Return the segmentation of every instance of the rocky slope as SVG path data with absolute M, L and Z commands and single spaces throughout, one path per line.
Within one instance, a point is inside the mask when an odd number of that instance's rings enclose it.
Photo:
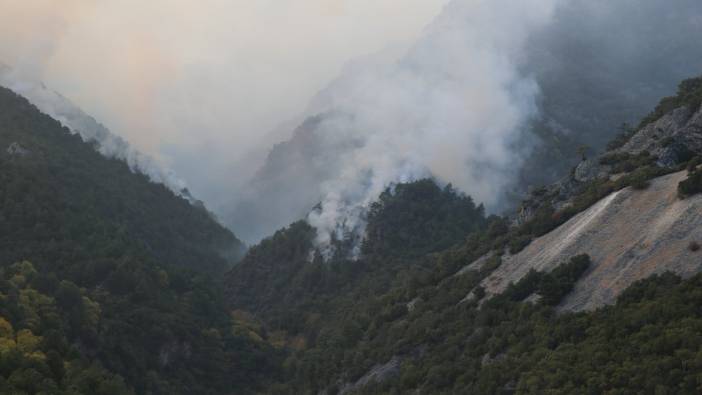
M 590 310 L 615 302 L 617 296 L 635 281 L 668 271 L 673 272 L 685 278 L 702 271 L 702 262 L 693 245 L 702 241 L 702 197 L 698 195 L 680 199 L 677 185 L 687 178 L 687 171 L 678 171 L 681 165 L 702 154 L 702 109 L 699 105 L 701 79 L 691 79 L 682 83 L 678 96 L 665 99 L 646 121 L 646 125 L 634 133 L 625 134 L 604 154 L 581 162 L 567 177 L 547 187 L 533 191 L 514 219 L 513 224 L 519 226 L 533 220 L 546 211 L 555 216 L 575 205 L 589 189 L 612 191 L 596 203 L 553 230 L 535 239 L 523 250 L 513 255 L 507 253 L 501 257 L 502 264 L 481 283 L 489 295 L 501 294 L 512 283 L 516 283 L 531 270 L 548 272 L 575 255 L 590 254 L 593 265 L 558 308 L 569 311 Z M 478 269 L 488 260 L 486 256 L 461 270 L 459 274 Z M 688 97 L 688 104 L 664 112 L 665 106 Z M 628 176 L 631 187 L 620 189 L 615 181 Z M 651 174 L 667 173 L 672 173 L 647 181 Z
M 619 136 L 622 145 L 596 157 L 583 160 L 573 169 L 569 175 L 550 185 L 531 191 L 530 196 L 523 201 L 513 218 L 516 225 L 530 221 L 539 209 L 549 206 L 559 209 L 572 205 L 574 199 L 584 191 L 593 180 L 614 180 L 644 164 L 654 165 L 666 169 L 672 169 L 702 152 L 702 108 L 694 110 L 689 106 L 683 106 L 667 113 L 630 135 Z
M 535 240 L 518 254 L 503 256 L 502 265 L 481 283 L 489 294 L 502 293 L 512 281 L 516 283 L 532 269 L 539 271 L 550 271 L 573 256 L 586 253 L 592 258 L 592 266 L 576 285 L 573 291 L 559 306 L 564 310 L 589 310 L 614 302 L 619 294 L 635 281 L 668 271 L 688 277 L 702 270 L 702 254 L 689 250 L 690 243 L 702 241 L 702 196 L 698 195 L 682 200 L 677 197 L 677 184 L 686 178 L 686 172 L 682 171 L 655 179 L 646 190 L 636 190 L 630 187 L 613 193 L 551 232 Z

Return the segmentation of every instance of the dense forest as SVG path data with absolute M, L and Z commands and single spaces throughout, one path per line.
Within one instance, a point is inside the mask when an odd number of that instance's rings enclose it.
M 593 265 L 588 254 L 570 257 L 550 272 L 531 271 L 499 296 L 488 295 L 479 283 L 500 266 L 503 253 L 515 253 L 612 192 L 626 187 L 646 188 L 651 178 L 687 168 L 689 176 L 677 187 L 680 200 L 702 192 L 700 156 L 682 156 L 676 164 L 664 168 L 651 153 L 628 154 L 616 150 L 633 136 L 626 128 L 596 162 L 620 174 L 616 179 L 594 179 L 577 186 L 570 205 L 558 208 L 546 202 L 525 222 L 485 213 L 484 207 L 450 186 L 428 179 L 389 186 L 368 209 L 366 235 L 362 241 L 340 239 L 333 242 L 336 253 L 328 258 L 314 249 L 315 229 L 303 221 L 292 223 L 243 254 L 243 244 L 203 207 L 191 203 L 128 168 L 124 162 L 104 158 L 92 147 L 13 93 L 0 88 L 0 394 L 331 394 L 474 393 L 480 394 L 543 393 L 699 393 L 702 389 L 702 274 L 685 280 L 668 272 L 633 284 L 614 304 L 591 312 L 570 313 L 559 310 L 559 304 Z M 643 126 L 680 107 L 700 108 L 702 79 L 683 81 L 676 96 L 666 99 L 642 122 Z M 481 266 L 466 271 L 466 266 L 480 257 L 488 257 Z M 547 194 L 546 189 L 534 191 L 534 197 Z
M 684 280 L 670 272 L 633 284 L 613 305 L 591 312 L 572 313 L 560 311 L 557 306 L 591 265 L 589 255 L 574 256 L 549 273 L 532 271 L 500 296 L 488 298 L 479 283 L 501 264 L 500 256 L 507 251 L 515 254 L 535 238 L 549 232 L 614 191 L 628 187 L 645 189 L 650 179 L 687 168 L 690 176 L 679 185 L 680 199 L 699 192 L 700 157 L 683 155 L 675 165 L 664 167 L 650 153 L 631 154 L 615 151 L 631 138 L 633 129 L 626 127 L 595 162 L 608 167 L 620 177 L 589 180 L 576 188 L 571 204 L 559 209 L 545 203 L 527 221 L 516 225 L 508 217 L 486 216 L 481 206 L 449 187 L 441 188 L 431 179 L 390 187 L 370 209 L 366 234 L 358 260 L 349 260 L 341 253 L 326 261 L 310 253 L 315 230 L 302 222 L 283 229 L 257 246 L 226 277 L 227 300 L 255 331 L 248 333 L 286 351 L 281 380 L 268 386 L 265 393 L 324 393 L 329 394 L 474 393 L 479 394 L 540 393 L 699 393 L 702 389 L 702 355 L 700 275 Z M 665 99 L 642 123 L 642 127 L 679 107 L 699 108 L 700 78 L 683 81 L 676 96 Z M 467 264 L 492 253 L 492 257 L 475 270 L 464 270 Z
M 94 148 L 9 90 L 0 89 L 0 280 L 0 392 L 18 394 L 157 394 L 226 393 L 236 387 L 238 393 L 254 390 L 262 377 L 275 376 L 277 365 L 271 347 L 236 334 L 235 321 L 224 304 L 216 277 L 228 269 L 244 247 L 233 234 L 217 223 L 208 212 L 130 170 L 124 162 L 104 158 Z

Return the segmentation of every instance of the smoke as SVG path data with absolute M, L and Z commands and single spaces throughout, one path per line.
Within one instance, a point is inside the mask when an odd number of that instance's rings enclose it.
M 520 2 L 493 0 L 452 2 L 427 30 L 421 40 L 398 62 L 387 67 L 372 68 L 350 77 L 343 88 L 325 97 L 328 109 L 351 115 L 331 120 L 322 126 L 325 140 L 337 140 L 326 145 L 339 147 L 343 142 L 354 141 L 354 147 L 338 153 L 336 164 L 340 171 L 334 177 L 321 183 L 322 197 L 320 207 L 309 214 L 308 220 L 318 231 L 318 245 L 324 248 L 335 238 L 343 238 L 350 232 L 363 232 L 362 212 L 390 184 L 431 176 L 450 183 L 481 201 L 496 205 L 504 188 L 509 185 L 521 162 L 521 155 L 514 147 L 527 120 L 536 113 L 537 86 L 535 81 L 519 72 L 520 60 L 524 58 L 524 45 L 530 32 L 548 22 L 554 10 L 554 1 L 537 0 Z
M 318 228 L 320 246 L 328 245 L 333 238 L 363 233 L 363 212 L 382 189 L 393 184 L 429 176 L 453 185 L 494 211 L 506 207 L 506 194 L 522 182 L 521 168 L 552 177 L 570 164 L 567 150 L 556 161 L 551 153 L 563 136 L 600 147 L 623 121 L 633 121 L 651 108 L 661 96 L 672 93 L 677 82 L 702 70 L 702 7 L 698 0 L 519 0 L 207 0 L 99 1 L 77 0 L 0 0 L 0 58 L 28 79 L 44 81 L 154 160 L 160 168 L 171 168 L 241 237 L 251 243 L 302 217 Z M 553 127 L 547 140 L 535 137 L 534 120 Z M 541 149 L 541 159 L 534 161 L 534 147 Z
M 139 150 L 188 181 L 189 189 L 215 210 L 237 198 L 241 186 L 260 167 L 271 144 L 289 137 L 291 129 L 278 126 L 297 118 L 313 95 L 322 88 L 336 75 L 347 60 L 382 48 L 397 41 L 411 41 L 447 0 L 202 0 L 130 0 L 108 1 L 78 0 L 0 0 L 0 61 L 10 65 L 26 80 L 43 81 Z
M 603 0 L 504 1 L 453 0 L 404 55 L 382 53 L 349 63 L 338 79 L 317 95 L 306 112 L 308 116 L 289 141 L 273 147 L 266 163 L 226 220 L 247 240 L 256 240 L 302 216 L 319 229 L 319 246 L 327 246 L 332 239 L 363 233 L 363 212 L 383 188 L 399 182 L 430 176 L 454 185 L 494 211 L 508 207 L 508 193 L 532 180 L 547 182 L 568 170 L 576 147 L 563 146 L 564 142 L 587 143 L 598 149 L 612 136 L 623 121 L 633 122 L 650 110 L 658 99 L 673 92 L 678 81 L 702 71 L 702 49 L 695 38 L 702 34 L 702 7 L 697 1 L 629 0 L 614 2 Z M 531 172 L 525 183 L 523 169 Z M 546 131 L 538 129 L 539 125 L 549 125 Z

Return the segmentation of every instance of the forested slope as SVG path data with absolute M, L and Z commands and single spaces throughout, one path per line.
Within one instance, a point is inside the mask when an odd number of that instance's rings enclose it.
M 535 190 L 515 217 L 488 217 L 465 196 L 440 189 L 427 179 L 388 190 L 370 210 L 366 239 L 358 260 L 320 259 L 312 250 L 314 230 L 300 222 L 258 245 L 227 275 L 227 301 L 268 333 L 263 339 L 287 351 L 282 381 L 268 387 L 266 393 L 468 394 L 555 393 L 700 393 L 701 341 L 700 276 L 692 273 L 699 268 L 699 243 L 689 239 L 698 233 L 673 234 L 683 251 L 672 265 L 661 261 L 661 267 L 674 267 L 690 260 L 684 279 L 663 270 L 647 271 L 656 275 L 630 285 L 611 305 L 585 313 L 559 312 L 558 307 L 600 263 L 601 251 L 573 251 L 512 279 L 496 296 L 480 284 L 511 264 L 501 258 L 517 254 L 534 241 L 587 211 L 614 192 L 651 196 L 662 181 L 675 179 L 664 198 L 674 205 L 693 205 L 699 198 L 691 196 L 702 191 L 701 152 L 695 142 L 701 129 L 690 126 L 699 110 L 699 78 L 683 82 L 676 97 L 665 99 L 638 128 L 619 136 L 604 155 L 583 161 L 558 183 Z M 676 114 L 688 114 L 675 126 L 660 131 L 655 125 Z M 616 232 L 621 229 L 593 229 L 589 232 Z M 632 143 L 647 149 L 629 149 Z M 649 136 L 643 141 L 636 132 Z M 614 267 L 611 276 L 620 275 Z
M 9 90 L 0 88 L 0 393 L 91 394 L 139 394 L 244 393 L 257 387 L 263 376 L 273 376 L 270 347 L 234 334 L 234 321 L 223 304 L 219 285 L 212 277 L 227 270 L 243 247 L 233 234 L 217 223 L 204 208 L 194 206 L 164 187 L 130 171 L 124 162 L 104 158 L 91 146 Z

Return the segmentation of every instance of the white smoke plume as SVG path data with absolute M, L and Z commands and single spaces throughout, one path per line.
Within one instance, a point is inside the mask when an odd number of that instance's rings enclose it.
M 187 180 L 190 191 L 215 211 L 236 199 L 244 184 L 261 165 L 269 147 L 275 142 L 289 137 L 292 128 L 277 128 L 281 124 L 296 119 L 313 96 L 337 75 L 345 62 L 398 41 L 412 41 L 448 0 L 128 0 L 106 1 L 82 0 L 0 0 L 0 60 L 32 80 L 43 81 L 132 145 Z
M 93 1 L 87 0 L 0 0 L 0 58 L 30 80 L 45 81 L 134 146 L 186 179 L 191 190 L 247 242 L 255 242 L 295 220 L 305 218 L 320 229 L 320 246 L 347 232 L 362 234 L 364 208 L 389 184 L 430 176 L 451 183 L 491 209 L 502 209 L 505 191 L 514 188 L 520 167 L 545 174 L 543 183 L 555 177 L 562 168 L 547 172 L 548 162 L 567 162 L 567 153 L 551 160 L 548 150 L 534 166 L 528 149 L 539 142 L 524 127 L 535 115 L 582 138 L 583 143 L 602 146 L 622 121 L 637 121 L 660 97 L 672 93 L 678 80 L 700 73 L 702 62 L 702 7 L 699 0 L 297 0 L 148 0 Z M 360 56 L 367 56 L 349 64 L 342 72 L 342 65 Z M 391 52 L 382 49 L 399 42 Z
M 263 168 L 248 186 L 245 196 L 236 200 L 226 220 L 245 240 L 256 241 L 293 221 L 304 217 L 319 230 L 319 246 L 328 246 L 331 240 L 363 233 L 365 210 L 382 189 L 395 183 L 430 176 L 446 183 L 450 182 L 494 212 L 507 208 L 525 186 L 555 181 L 572 163 L 569 152 L 580 143 L 602 148 L 623 122 L 637 122 L 661 97 L 673 93 L 678 82 L 702 71 L 702 49 L 695 38 L 702 34 L 702 7 L 698 0 L 623 0 L 615 2 L 608 0 L 452 0 L 411 48 L 400 54 L 383 52 L 349 63 L 340 76 L 314 98 L 302 122 L 290 140 L 274 146 Z
M 482 202 L 496 203 L 520 166 L 519 150 L 515 148 L 525 124 L 537 111 L 538 86 L 532 79 L 519 72 L 528 33 L 548 23 L 553 13 L 555 1 L 533 0 L 516 2 L 508 0 L 453 1 L 428 28 L 423 37 L 400 61 L 383 66 L 366 68 L 350 76 L 335 89 L 325 95 L 322 111 L 334 111 L 350 115 L 333 118 L 319 127 L 329 147 L 353 142 L 353 148 L 341 150 L 335 164 L 340 171 L 321 184 L 321 205 L 306 218 L 318 231 L 317 244 L 327 252 L 332 239 L 346 237 L 348 232 L 363 232 L 362 212 L 391 184 L 431 176 L 450 183 Z

